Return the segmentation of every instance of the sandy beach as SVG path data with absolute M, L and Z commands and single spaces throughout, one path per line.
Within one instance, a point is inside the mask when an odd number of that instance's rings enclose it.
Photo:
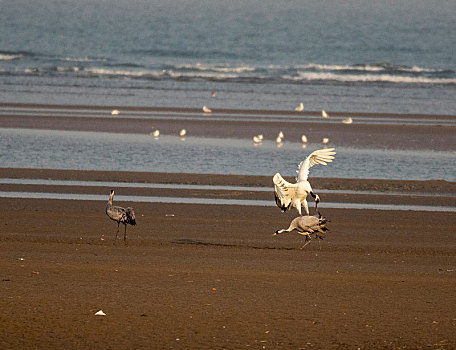
M 451 349 L 456 347 L 456 217 L 454 211 L 438 211 L 439 206 L 456 207 L 456 183 L 438 179 L 425 181 L 324 178 L 311 178 L 314 189 L 321 191 L 321 213 L 330 220 L 325 240 L 314 240 L 302 250 L 303 238 L 295 233 L 271 236 L 276 229 L 285 228 L 296 215 L 296 211 L 282 213 L 274 206 L 157 203 L 116 201 L 117 205 L 135 207 L 138 225 L 128 228 L 128 242 L 115 238 L 117 225 L 108 219 L 104 211 L 111 187 L 102 182 L 117 181 L 116 195 L 199 198 L 274 201 L 271 176 L 185 174 L 181 173 L 118 172 L 44 169 L 0 168 L 0 179 L 16 179 L 19 183 L 0 183 L 0 192 L 61 193 L 103 195 L 104 200 L 81 200 L 0 198 L 0 268 L 1 274 L 0 303 L 0 348 L 5 349 L 243 349 L 399 349 L 410 348 Z M 385 144 L 392 146 L 420 147 L 420 135 L 428 136 L 436 150 L 454 149 L 454 127 L 396 126 L 382 125 L 366 137 L 364 125 L 348 129 L 343 124 L 329 124 L 328 128 L 338 143 Z M 18 116 L 0 115 L 0 127 L 145 133 L 144 119 L 102 117 L 98 118 L 51 117 L 41 114 Z M 185 128 L 213 137 L 232 137 L 234 128 L 246 138 L 259 126 L 272 135 L 278 127 L 272 123 L 250 123 L 218 121 L 214 118 L 207 121 L 183 121 Z M 363 204 L 378 204 L 426 206 L 427 210 L 364 210 Z M 149 188 L 140 184 L 236 186 L 243 189 Z M 175 123 L 157 118 L 156 125 L 165 133 L 175 132 Z M 358 209 L 325 207 L 325 202 L 356 203 Z M 299 132 L 288 123 L 284 132 L 297 137 Z M 25 184 L 23 179 L 52 181 L 48 184 Z M 81 182 L 76 184 L 51 183 L 55 180 Z M 316 136 L 322 126 L 310 123 Z M 87 181 L 99 181 L 101 186 L 88 186 Z M 252 190 L 259 187 L 271 188 L 270 192 Z M 101 309 L 107 316 L 94 316 Z M 43 106 L 27 106 L 39 111 Z M 131 188 L 121 183 L 138 185 Z
M 454 1 L 331 1 L 240 1 L 187 0 L 183 1 L 42 1 L 0 1 L 0 292 L 0 350 L 80 350 L 137 349 L 228 350 L 251 349 L 388 350 L 411 349 L 456 350 L 456 73 Z M 305 245 L 307 236 L 285 231 L 299 214 L 295 207 L 283 213 L 276 204 L 273 179 L 278 172 L 289 183 L 306 176 L 311 188 L 306 187 L 309 215 L 323 214 L 329 230 Z M 137 225 L 125 228 L 106 215 L 106 205 L 114 189 L 114 205 L 134 208 Z M 292 186 L 284 184 L 284 193 L 293 194 Z
M 287 226 L 296 213 L 280 213 L 279 208 L 268 207 L 135 203 L 138 225 L 128 228 L 127 244 L 115 239 L 116 224 L 108 219 L 104 212 L 105 202 L 1 198 L 1 215 L 1 320 L 0 345 L 5 349 L 34 348 L 46 349 L 57 348 L 183 348 L 231 349 L 248 348 L 348 348 L 384 349 L 409 348 L 455 348 L 456 306 L 454 302 L 456 282 L 456 218 L 454 213 L 365 210 L 325 209 L 322 202 L 322 213 L 331 220 L 326 239 L 320 242 L 314 241 L 302 251 L 303 238 L 294 233 L 272 237 L 274 230 Z M 158 182 L 256 186 L 266 185 L 271 180 L 266 177 L 219 176 L 170 174 L 165 181 L 163 174 L 17 169 L 0 169 L 1 178 L 33 178 L 87 180 L 100 181 L 107 178 L 127 182 Z M 414 192 L 418 182 L 358 180 L 359 189 L 400 188 Z M 454 194 L 454 183 L 429 181 L 419 183 L 447 194 Z M 330 183 L 339 188 L 357 188 L 353 181 L 333 179 Z M 75 187 L 70 190 L 91 193 L 89 188 Z M 321 189 L 329 187 L 315 179 Z M 94 316 L 101 309 L 107 316 Z M 132 189 L 118 188 L 118 194 Z M 124 207 L 133 203 L 116 202 Z M 150 193 L 136 189 L 138 195 Z M 106 194 L 109 189 L 95 189 Z M 54 188 L 59 193 L 65 188 Z M 252 197 L 264 194 L 246 194 Z

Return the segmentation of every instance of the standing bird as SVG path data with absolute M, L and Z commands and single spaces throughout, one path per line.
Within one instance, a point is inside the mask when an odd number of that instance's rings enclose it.
M 295 108 L 295 111 L 302 112 L 304 109 L 304 105 L 301 101 L 300 105 Z
M 296 178 L 297 182 L 294 184 L 287 182 L 278 172 L 274 175 L 273 179 L 276 203 L 279 208 L 284 212 L 293 207 L 297 209 L 300 215 L 302 215 L 301 206 L 302 204 L 307 215 L 309 215 L 308 205 L 306 199 L 309 193 L 314 198 L 316 202 L 319 201 L 319 196 L 313 193 L 311 186 L 307 179 L 311 167 L 317 164 L 327 165 L 327 163 L 332 162 L 336 153 L 334 148 L 315 150 L 303 161 L 299 165 Z
M 116 221 L 118 225 L 116 235 L 117 240 L 119 229 L 119 225 L 120 223 L 124 224 L 125 229 L 124 234 L 124 241 L 126 241 L 126 228 L 127 224 L 136 225 L 135 214 L 133 208 L 130 207 L 124 208 L 117 206 L 112 205 L 114 193 L 114 190 L 111 190 L 109 199 L 106 206 L 106 214 L 111 220 Z
M 323 110 L 322 109 L 321 114 L 323 118 L 328 118 L 329 116 L 325 110 Z
M 290 232 L 295 230 L 301 235 L 305 236 L 305 244 L 300 248 L 303 249 L 311 240 L 311 234 L 315 233 L 317 239 L 324 239 L 320 234 L 324 234 L 329 229 L 326 227 L 327 219 L 322 217 L 318 210 L 318 206 L 319 198 L 317 198 L 315 208 L 315 216 L 299 216 L 292 220 L 288 228 L 286 229 L 277 230 L 273 235 L 277 235 L 286 232 Z
M 211 109 L 204 105 L 202 109 L 204 113 L 210 113 L 213 111 Z
M 254 144 L 260 144 L 262 142 L 262 138 L 259 137 L 259 135 L 255 136 L 253 136 L 253 140 Z

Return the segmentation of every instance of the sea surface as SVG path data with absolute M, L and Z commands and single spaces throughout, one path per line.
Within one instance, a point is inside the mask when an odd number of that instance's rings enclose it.
M 136 106 L 197 107 L 292 110 L 303 101 L 306 110 L 412 113 L 456 115 L 456 6 L 454 0 L 390 0 L 306 1 L 244 0 L 223 1 L 219 0 L 77 0 L 0 0 L 0 102 Z

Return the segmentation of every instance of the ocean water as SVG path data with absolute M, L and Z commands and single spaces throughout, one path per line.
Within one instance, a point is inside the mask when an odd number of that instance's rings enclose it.
M 291 110 L 303 101 L 307 110 L 325 109 L 330 111 L 456 114 L 456 6 L 453 0 L 390 0 L 306 1 L 242 0 L 225 1 L 215 0 L 77 0 L 0 0 L 0 102 L 150 106 L 195 107 L 206 105 L 216 108 L 274 109 Z M 211 97 L 211 91 L 217 91 L 217 97 Z

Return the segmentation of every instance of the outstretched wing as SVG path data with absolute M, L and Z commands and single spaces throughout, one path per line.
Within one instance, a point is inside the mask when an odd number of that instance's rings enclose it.
M 275 200 L 277 205 L 282 211 L 286 211 L 290 208 L 292 203 L 293 195 L 295 191 L 296 184 L 290 183 L 283 179 L 279 173 L 276 173 L 273 178 L 275 196 Z
M 324 149 L 317 150 L 313 152 L 303 161 L 299 165 L 297 173 L 297 181 L 306 181 L 308 177 L 309 171 L 311 167 L 317 164 L 327 165 L 327 163 L 332 162 L 336 153 L 334 148 L 330 148 Z

